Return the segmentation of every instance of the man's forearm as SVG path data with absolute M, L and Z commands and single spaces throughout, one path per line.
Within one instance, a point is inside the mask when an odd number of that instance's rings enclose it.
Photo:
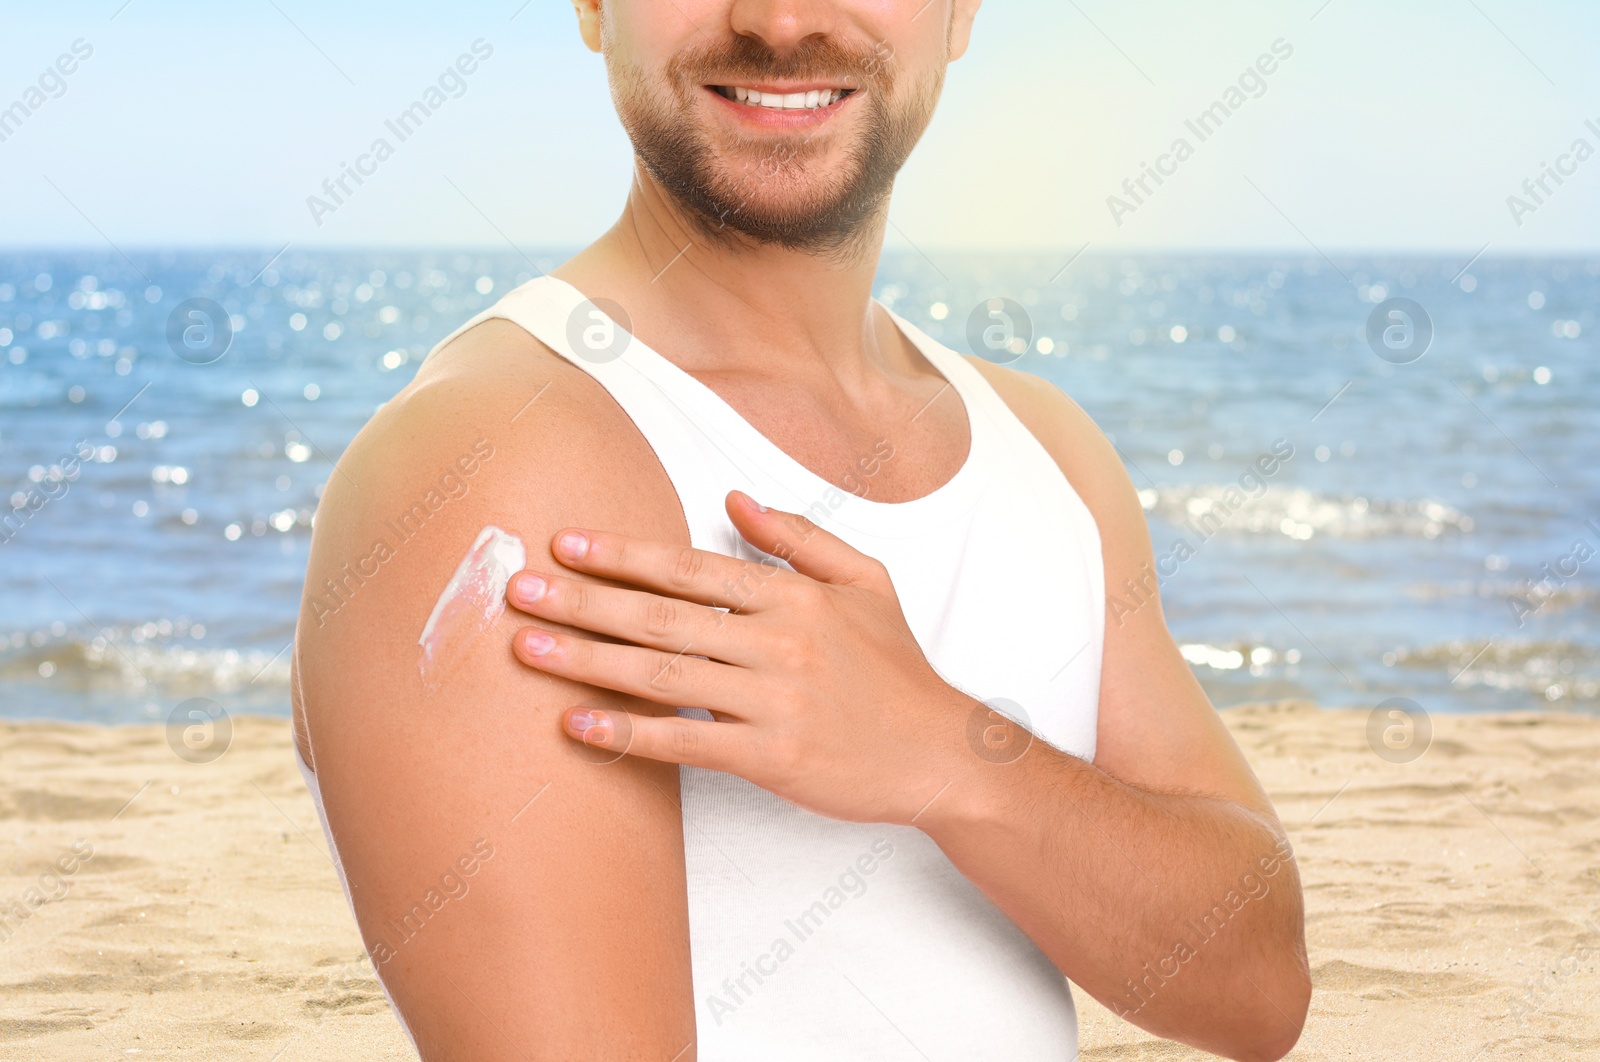
M 562 715 L 567 733 L 587 745 L 736 775 L 814 813 L 844 820 L 918 824 L 1074 981 L 1150 1031 L 1238 1058 L 1278 1058 L 1294 1043 L 1308 998 L 1298 881 L 1275 818 L 1198 688 L 1178 690 L 1180 711 L 1146 713 L 1145 726 L 1168 726 L 1152 755 L 1216 797 L 1150 792 L 1038 741 L 1010 764 L 973 754 L 967 725 L 984 707 L 944 681 L 923 656 L 883 564 L 803 519 L 732 492 L 726 510 L 742 537 L 763 553 L 789 560 L 790 570 L 593 529 L 570 528 L 555 535 L 550 549 L 566 568 L 624 585 L 599 588 L 554 572 L 523 571 L 506 586 L 509 602 L 545 622 L 607 636 L 601 641 L 530 625 L 512 641 L 519 659 L 544 673 L 664 704 L 706 709 L 712 720 L 571 706 Z M 761 588 L 756 608 L 725 612 L 709 605 L 746 581 Z M 1188 670 L 1169 641 L 1170 667 Z M 1146 704 L 1171 692 L 1158 681 Z
M 1149 792 L 1125 784 L 1086 762 L 1036 740 L 1017 761 L 1000 765 L 972 757 L 970 765 L 915 823 L 1080 986 L 1119 1014 L 1156 1034 L 1237 1058 L 1278 1058 L 1295 1042 L 1309 1001 L 1309 982 L 1303 947 L 1303 910 L 1298 876 L 1286 841 L 1271 818 L 1238 804 L 1209 797 Z

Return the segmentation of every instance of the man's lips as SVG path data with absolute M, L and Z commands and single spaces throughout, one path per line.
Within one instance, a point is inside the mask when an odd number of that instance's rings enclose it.
M 841 86 L 816 83 L 807 85 L 710 85 L 706 87 L 719 96 L 740 107 L 773 111 L 820 112 L 835 106 L 852 95 L 856 90 Z

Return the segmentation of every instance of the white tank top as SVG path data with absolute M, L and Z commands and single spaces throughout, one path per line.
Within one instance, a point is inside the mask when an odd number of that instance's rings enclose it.
M 800 513 L 887 566 L 911 628 L 930 663 L 949 684 L 1015 718 L 1019 709 L 1032 732 L 1065 752 L 1094 759 L 1105 615 L 1103 566 L 1097 524 L 1056 463 L 970 363 L 894 314 L 893 321 L 961 397 L 972 440 L 966 462 L 948 482 L 923 498 L 897 504 L 870 500 L 871 468 L 885 453 L 862 454 L 865 499 L 828 483 L 786 454 L 705 385 L 633 337 L 569 283 L 546 275 L 517 288 L 434 347 L 489 318 L 509 319 L 597 381 L 620 405 L 658 457 L 680 500 L 693 547 L 752 560 L 763 557 L 739 537 L 723 510 L 726 491 L 739 488 L 766 505 Z M 699 1062 L 812 1062 L 823 1059 L 1068 1060 L 1076 1057 L 1076 1014 L 1067 981 L 1037 947 L 917 828 L 841 822 L 814 815 L 735 776 L 686 766 L 680 772 Z M 974 755 L 1005 756 L 985 745 L 981 726 L 973 733 Z M 895 425 L 885 425 L 881 438 L 895 446 Z M 679 709 L 680 715 L 709 718 L 702 710 Z

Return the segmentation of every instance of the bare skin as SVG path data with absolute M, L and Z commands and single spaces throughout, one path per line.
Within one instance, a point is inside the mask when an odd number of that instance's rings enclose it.
M 496 524 L 527 542 L 531 564 L 557 525 L 579 518 L 688 544 L 675 494 L 628 420 L 594 383 L 503 321 L 477 328 L 440 355 L 356 437 L 325 490 L 314 536 L 307 588 L 319 585 L 382 538 L 395 545 L 394 555 L 331 616 L 302 611 L 295 657 L 296 734 L 318 777 L 365 942 L 427 1060 L 672 1056 L 694 1039 L 682 842 L 675 769 L 641 762 L 598 768 L 559 732 L 558 710 L 596 690 L 531 674 L 509 654 L 509 636 L 480 638 L 446 685 L 430 692 L 419 679 L 417 635 L 460 557 L 485 525 Z M 441 508 L 412 539 L 401 543 L 385 523 L 421 499 L 479 438 L 495 445 L 462 497 Z M 452 899 L 409 940 L 393 928 L 481 838 L 495 849 L 459 899 Z M 591 1005 L 598 997 L 632 1015 L 626 1023 Z M 544 394 L 520 417 L 517 410 L 544 387 Z
M 1092 765 L 1038 744 L 1003 768 L 972 757 L 958 728 L 971 702 L 938 681 L 904 631 L 893 589 L 874 560 L 778 511 L 761 512 L 730 495 L 728 516 L 752 544 L 790 557 L 797 571 L 746 614 L 720 622 L 714 659 L 674 672 L 671 689 L 638 679 L 706 622 L 715 594 L 674 576 L 689 540 L 675 493 L 642 437 L 599 386 L 511 324 L 491 321 L 444 349 L 358 436 L 329 482 L 318 516 L 295 657 L 296 739 L 317 772 L 364 936 L 426 1059 L 694 1058 L 686 892 L 675 762 L 727 769 L 826 815 L 903 824 L 941 791 L 916 824 L 1079 985 L 1148 1030 L 1239 1059 L 1280 1058 L 1297 1040 L 1309 999 L 1298 879 L 1271 806 L 1178 652 L 1156 605 L 1106 629 L 1097 755 Z M 949 479 L 967 456 L 967 418 L 959 399 L 869 297 L 887 214 L 869 218 L 851 254 L 818 255 L 749 241 L 710 239 L 641 166 L 619 224 L 556 273 L 588 294 L 627 306 L 637 336 L 703 382 L 806 468 L 848 489 L 854 459 L 894 424 L 896 455 L 872 480 L 872 498 L 890 502 L 922 497 Z M 962 52 L 978 3 L 898 0 L 576 0 L 584 39 L 649 72 L 706 33 L 756 37 L 778 53 L 820 36 L 890 46 L 908 84 Z M 1074 403 L 1037 378 L 975 362 L 1085 500 L 1100 528 L 1108 587 L 1139 574 L 1152 555 L 1141 509 L 1114 450 Z M 535 601 L 521 576 L 498 630 L 478 640 L 443 687 L 431 692 L 418 679 L 416 636 L 465 547 L 491 522 L 520 536 L 546 591 Z M 491 442 L 495 455 L 331 616 L 311 606 L 309 593 L 372 545 L 478 439 Z M 1269 883 L 1203 951 L 1142 999 L 1126 987 L 1172 954 L 1183 925 L 1239 891 L 1245 874 Z M 466 885 L 408 939 L 392 928 L 480 839 L 493 847 Z M 841 165 L 856 129 L 847 107 L 814 134 L 824 151 L 807 169 Z M 838 721 L 854 702 L 876 703 L 886 741 L 848 742 Z M 720 711 L 685 741 L 677 704 Z M 591 546 L 581 558 L 557 553 L 559 536 L 582 528 Z M 574 726 L 580 703 L 622 733 Z M 841 643 L 872 647 L 869 668 L 832 650 Z M 793 193 L 769 181 L 749 188 L 752 198 Z M 554 634 L 553 648 L 533 653 L 532 630 Z M 737 120 L 704 100 L 708 123 Z M 803 676 L 781 664 L 798 653 L 809 663 Z M 704 555 L 702 570 L 732 561 Z

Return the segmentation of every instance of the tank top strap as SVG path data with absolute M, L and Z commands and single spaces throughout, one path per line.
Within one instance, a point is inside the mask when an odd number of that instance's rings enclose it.
M 992 456 L 1008 461 L 1018 445 L 1036 445 L 1034 437 L 977 367 L 957 351 L 934 339 L 908 320 L 885 308 L 901 331 L 945 378 L 960 397 L 967 411 L 976 450 L 981 436 L 984 442 L 999 441 L 1002 449 L 985 452 L 985 457 Z
M 723 498 L 735 486 L 767 504 L 804 513 L 833 532 L 856 531 L 890 539 L 915 538 L 929 525 L 962 520 L 992 491 L 1014 479 L 1017 447 L 1037 449 L 1037 443 L 979 371 L 964 358 L 889 310 L 891 319 L 959 397 L 966 411 L 971 441 L 966 459 L 951 479 L 924 497 L 889 504 L 851 493 L 812 472 L 776 445 L 710 388 L 632 335 L 623 310 L 603 299 L 595 302 L 567 282 L 548 275 L 524 283 L 434 347 L 434 354 L 463 331 L 493 317 L 512 321 L 601 384 L 617 401 L 653 449 L 677 490 L 695 546 L 754 558 L 725 516 Z M 885 460 L 896 451 L 903 426 L 888 424 L 873 454 L 862 454 L 862 461 Z
M 636 426 L 662 466 L 678 497 L 694 547 L 738 555 L 741 542 L 724 513 L 723 498 L 733 485 L 717 474 L 725 465 L 724 444 L 709 433 L 679 398 L 661 386 L 654 362 L 664 359 L 637 341 L 601 305 L 592 302 L 573 286 L 548 275 L 528 281 L 451 333 L 430 351 L 430 358 L 460 334 L 489 319 L 503 319 L 517 325 L 570 364 L 588 374 L 606 390 Z

